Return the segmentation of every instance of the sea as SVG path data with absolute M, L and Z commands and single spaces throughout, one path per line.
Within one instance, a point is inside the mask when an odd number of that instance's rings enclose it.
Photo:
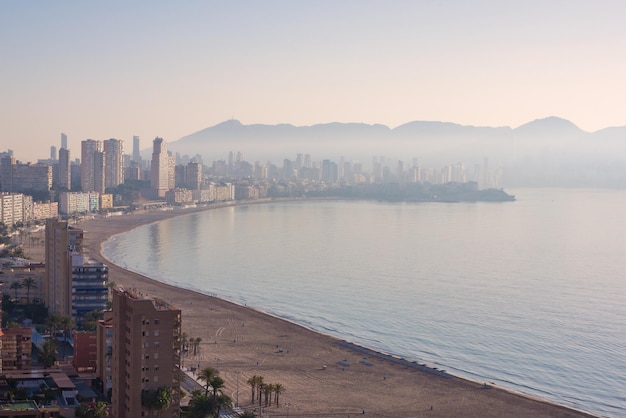
M 372 349 L 417 361 L 478 382 L 485 382 L 607 417 L 626 417 L 626 190 L 518 189 L 506 191 L 517 196 L 516 202 L 440 203 L 398 203 L 346 200 L 311 200 L 243 205 L 189 214 L 144 226 L 114 237 L 104 245 L 105 255 L 119 265 L 161 281 L 250 306 L 305 326 Z

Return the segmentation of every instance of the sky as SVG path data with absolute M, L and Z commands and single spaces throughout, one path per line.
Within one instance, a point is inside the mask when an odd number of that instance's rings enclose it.
M 626 56 L 626 1 L 542 0 L 409 1 L 327 0 L 305 1 L 105 1 L 42 1 L 0 0 L 0 152 L 12 148 L 18 161 L 32 161 L 49 157 L 51 144 L 60 147 L 60 133 L 66 132 L 73 159 L 80 156 L 80 140 L 121 138 L 130 153 L 133 135 L 139 135 L 145 149 L 157 135 L 171 141 L 232 118 L 247 124 L 271 124 L 288 123 L 299 126 L 333 122 L 380 123 L 392 128 L 414 120 L 437 120 L 477 126 L 518 126 L 538 118 L 560 116 L 591 132 L 610 126 L 626 126 Z

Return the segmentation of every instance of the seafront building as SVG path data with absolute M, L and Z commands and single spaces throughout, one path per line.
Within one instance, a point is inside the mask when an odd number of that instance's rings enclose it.
M 86 192 L 95 191 L 95 175 L 96 169 L 95 152 L 102 152 L 102 145 L 101 141 L 90 139 L 81 141 L 81 191 Z M 103 165 L 101 164 L 103 169 Z
M 157 198 L 164 198 L 167 191 L 173 188 L 174 178 L 174 168 L 171 163 L 172 158 L 168 155 L 166 141 L 158 137 L 153 140 L 153 150 L 151 164 L 151 186 Z M 170 175 L 170 169 L 172 172 Z
M 148 297 L 135 290 L 129 290 L 119 287 L 113 290 L 113 322 L 112 361 L 112 393 L 113 413 L 114 417 L 140 417 L 155 413 L 142 405 L 142 392 L 156 391 L 160 388 L 169 388 L 172 393 L 172 401 L 169 408 L 159 412 L 162 417 L 178 417 L 180 413 L 180 379 L 181 311 L 158 299 Z
M 116 187 L 124 182 L 123 160 L 124 154 L 123 140 L 113 139 L 103 141 L 103 145 L 105 156 L 105 188 L 112 188 Z M 103 193 L 106 190 L 102 190 Z

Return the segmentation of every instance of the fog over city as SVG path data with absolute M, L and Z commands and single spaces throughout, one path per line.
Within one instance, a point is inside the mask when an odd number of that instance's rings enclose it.
M 439 168 L 446 165 L 461 163 L 470 171 L 474 165 L 487 165 L 503 170 L 502 185 L 508 187 L 530 186 L 583 187 L 626 187 L 626 127 L 587 132 L 577 127 L 574 123 L 558 117 L 548 117 L 532 121 L 519 127 L 479 127 L 432 121 L 415 121 L 393 128 L 382 125 L 332 123 L 308 126 L 280 125 L 246 125 L 236 120 L 230 120 L 186 136 L 171 143 L 170 150 L 180 154 L 201 155 L 204 161 L 224 160 L 231 151 L 243 152 L 244 160 L 265 162 L 270 161 L 280 166 L 283 158 L 294 159 L 297 153 L 308 153 L 316 160 L 329 159 L 336 161 L 343 157 L 347 160 L 357 160 L 367 166 L 373 157 L 384 157 L 390 161 L 417 162 L 419 166 Z M 150 151 L 144 153 L 148 159 Z

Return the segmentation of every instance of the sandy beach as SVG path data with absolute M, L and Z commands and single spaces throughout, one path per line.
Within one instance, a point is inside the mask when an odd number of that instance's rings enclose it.
M 78 226 L 86 231 L 86 247 L 90 257 L 103 261 L 110 267 L 110 280 L 123 286 L 136 288 L 145 293 L 165 300 L 182 310 L 183 330 L 188 336 L 202 338 L 197 355 L 185 356 L 184 367 L 216 367 L 226 383 L 226 393 L 244 409 L 250 410 L 258 405 L 251 403 L 251 388 L 246 382 L 253 375 L 263 376 L 265 383 L 281 383 L 284 389 L 279 398 L 279 405 L 262 409 L 265 417 L 309 416 L 324 417 L 343 417 L 363 415 L 374 417 L 587 417 L 591 415 L 527 396 L 448 375 L 441 375 L 420 367 L 375 353 L 361 350 L 342 343 L 338 339 L 317 333 L 276 317 L 214 297 L 160 283 L 142 275 L 127 271 L 104 259 L 100 246 L 111 236 L 144 224 L 204 209 L 196 209 L 142 212 L 105 218 L 98 217 L 80 222 Z

